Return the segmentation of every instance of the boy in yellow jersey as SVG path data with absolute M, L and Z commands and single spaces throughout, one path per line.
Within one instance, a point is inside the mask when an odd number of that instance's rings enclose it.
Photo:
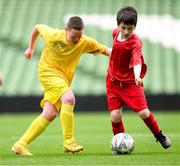
M 64 30 L 54 29 L 48 26 L 39 24 L 35 26 L 32 32 L 29 44 L 29 46 L 25 52 L 25 56 L 28 60 L 32 58 L 35 46 L 35 43 L 40 33 L 45 42 L 45 46 L 42 52 L 38 68 L 38 73 L 41 86 L 44 91 L 44 98 L 42 99 L 40 104 L 43 109 L 43 111 L 31 124 L 27 130 L 21 138 L 14 144 L 12 148 L 12 152 L 22 155 L 32 155 L 27 148 L 30 143 L 43 132 L 52 120 L 57 116 L 58 112 L 60 112 L 60 119 L 63 132 L 64 144 L 63 142 L 64 152 L 78 152 L 83 150 L 83 146 L 79 145 L 76 141 L 74 135 L 74 113 L 73 113 L 75 102 L 75 97 L 70 87 L 76 67 L 78 63 L 79 59 L 83 53 L 91 53 L 95 55 L 102 54 L 110 56 L 111 51 L 91 38 L 83 35 L 84 24 L 82 19 L 78 16 L 74 16 L 69 19 L 66 27 Z

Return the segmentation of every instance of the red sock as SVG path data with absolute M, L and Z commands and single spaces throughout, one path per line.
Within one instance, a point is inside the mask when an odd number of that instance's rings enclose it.
M 111 121 L 112 125 L 112 130 L 114 135 L 118 134 L 119 133 L 124 133 L 125 130 L 124 127 L 122 119 L 120 122 L 116 123 L 115 123 Z
M 149 116 L 147 119 L 143 119 L 143 120 L 146 125 L 151 131 L 154 135 L 155 135 L 159 134 L 160 130 L 158 124 L 158 123 L 155 118 L 153 114 L 151 112 Z

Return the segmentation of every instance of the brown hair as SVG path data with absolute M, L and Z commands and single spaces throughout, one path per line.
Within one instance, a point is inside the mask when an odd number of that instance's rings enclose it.
M 127 25 L 132 25 L 136 26 L 137 22 L 137 12 L 135 8 L 130 6 L 126 6 L 128 7 L 124 7 L 122 8 L 118 11 L 116 19 L 117 19 L 117 25 L 120 25 L 120 23 L 123 23 Z
M 74 17 L 70 17 L 70 19 L 68 21 L 67 25 L 67 29 L 72 29 L 79 30 L 79 31 L 83 29 L 84 29 L 84 23 L 82 19 L 78 16 L 72 16 Z

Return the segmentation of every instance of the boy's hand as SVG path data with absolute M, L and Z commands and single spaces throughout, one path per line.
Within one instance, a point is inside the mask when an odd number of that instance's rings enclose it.
M 143 82 L 141 78 L 136 78 L 135 81 L 137 86 L 139 86 L 143 85 Z
M 26 59 L 31 59 L 33 55 L 34 51 L 35 50 L 31 48 L 27 48 L 24 54 L 25 54 Z

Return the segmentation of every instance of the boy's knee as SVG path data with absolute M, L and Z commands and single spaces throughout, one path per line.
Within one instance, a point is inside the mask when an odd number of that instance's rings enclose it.
M 121 121 L 122 119 L 122 114 L 120 109 L 115 109 L 117 110 L 112 110 L 110 114 L 111 116 L 111 120 L 116 123 Z
M 65 92 L 61 97 L 61 99 L 62 103 L 67 104 L 69 104 L 74 105 L 75 103 L 75 97 L 72 91 L 67 91 L 69 92 Z
M 58 114 L 58 112 L 56 111 L 48 111 L 44 112 L 44 110 L 42 114 L 48 121 L 53 121 L 56 117 Z
M 149 109 L 145 109 L 139 112 L 138 113 L 139 116 L 143 119 L 147 119 L 149 117 L 150 113 Z
M 45 104 L 42 114 L 47 120 L 52 121 L 58 114 L 58 112 L 55 106 L 49 102 L 47 101 Z

